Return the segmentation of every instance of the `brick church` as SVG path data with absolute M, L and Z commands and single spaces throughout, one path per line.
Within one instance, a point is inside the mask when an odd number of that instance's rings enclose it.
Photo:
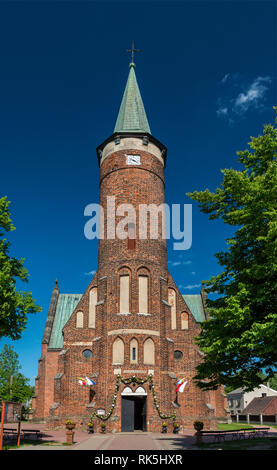
M 108 198 L 113 196 L 116 210 L 119 204 L 131 204 L 136 208 L 141 204 L 154 204 L 158 206 L 164 203 L 164 172 L 167 150 L 151 133 L 135 74 L 135 65 L 132 58 L 128 77 L 114 131 L 97 149 L 97 154 L 100 171 L 100 205 L 104 208 L 103 230 L 104 236 L 98 240 L 98 270 L 83 294 L 66 294 L 60 292 L 57 282 L 53 290 L 42 341 L 42 352 L 39 360 L 33 402 L 33 419 L 46 421 L 49 427 L 63 426 L 66 419 L 72 419 L 80 426 L 85 426 L 91 418 L 97 430 L 104 421 L 108 432 L 135 431 L 160 431 L 164 420 L 169 426 L 176 421 L 185 428 L 192 428 L 195 420 L 202 420 L 206 429 L 216 426 L 216 421 L 227 417 L 227 402 L 223 389 L 212 391 L 201 391 L 194 383 L 195 368 L 203 358 L 193 338 L 199 334 L 202 321 L 206 320 L 205 293 L 202 288 L 200 295 L 182 295 L 168 270 L 166 240 L 162 235 L 162 222 L 159 218 L 158 234 L 157 238 L 139 237 L 134 224 L 129 224 L 126 238 L 107 237 L 111 222 L 106 216 Z M 183 393 L 176 393 L 176 382 L 184 378 L 187 383 Z M 80 378 L 90 378 L 94 385 L 81 385 Z

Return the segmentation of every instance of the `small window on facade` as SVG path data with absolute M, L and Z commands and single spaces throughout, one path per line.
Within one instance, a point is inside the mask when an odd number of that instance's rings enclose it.
M 181 351 L 177 350 L 175 350 L 174 353 L 174 359 L 177 360 L 181 360 L 183 356 L 183 353 Z
M 83 354 L 83 357 L 87 359 L 91 358 L 92 356 L 92 351 L 88 349 L 85 349 L 82 354 Z
M 188 314 L 186 312 L 182 312 L 181 315 L 181 329 L 184 330 L 188 329 Z
M 130 363 L 137 363 L 138 361 L 138 343 L 136 339 L 134 338 L 133 338 L 130 343 Z
M 76 315 L 76 328 L 83 328 L 83 312 L 79 311 L 78 311 Z
M 120 338 L 118 338 L 114 341 L 113 346 L 113 364 L 124 364 L 124 343 L 122 339 Z
M 168 290 L 168 301 L 171 307 L 171 329 L 176 329 L 176 293 L 174 289 L 170 288 Z
M 144 346 L 143 351 L 144 356 L 143 358 L 144 364 L 154 365 L 155 363 L 155 346 L 154 341 L 150 338 L 149 338 L 144 342 Z

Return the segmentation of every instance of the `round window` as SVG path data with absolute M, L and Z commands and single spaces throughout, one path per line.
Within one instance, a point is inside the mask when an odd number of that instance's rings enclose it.
M 87 359 L 92 357 L 92 351 L 88 349 L 85 349 L 82 354 L 83 354 L 84 358 L 85 358 Z
M 183 353 L 181 351 L 177 350 L 175 350 L 174 353 L 174 359 L 177 360 L 181 360 L 183 356 Z

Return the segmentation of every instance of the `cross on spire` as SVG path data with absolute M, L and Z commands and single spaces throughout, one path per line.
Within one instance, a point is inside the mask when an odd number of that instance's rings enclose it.
M 136 52 L 140 52 L 140 50 L 139 49 L 135 49 L 134 46 L 134 41 L 132 41 L 132 48 L 127 50 L 128 53 L 131 53 L 131 64 L 134 64 L 134 53 Z

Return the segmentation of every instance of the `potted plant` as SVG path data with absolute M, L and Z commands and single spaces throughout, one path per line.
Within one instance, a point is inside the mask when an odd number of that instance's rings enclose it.
M 105 433 L 106 427 L 106 423 L 105 422 L 101 422 L 101 432 L 104 433 Z
M 88 431 L 89 433 L 93 433 L 94 431 L 94 426 L 93 422 L 89 421 L 87 425 L 88 425 Z
M 199 421 L 195 421 L 194 424 L 194 429 L 196 430 L 195 437 L 195 444 L 197 445 L 201 445 L 202 443 L 202 434 L 201 432 L 204 426 L 203 422 Z
M 162 425 L 162 433 L 167 433 L 167 422 L 163 422 Z
M 180 426 L 179 423 L 175 423 L 174 421 L 173 428 L 173 433 L 178 433 L 179 431 Z
M 202 430 L 204 426 L 203 422 L 199 421 L 194 421 L 194 429 L 199 432 L 200 431 Z
M 72 430 L 74 429 L 76 425 L 75 422 L 71 420 L 67 420 L 65 423 L 65 425 L 68 430 Z

